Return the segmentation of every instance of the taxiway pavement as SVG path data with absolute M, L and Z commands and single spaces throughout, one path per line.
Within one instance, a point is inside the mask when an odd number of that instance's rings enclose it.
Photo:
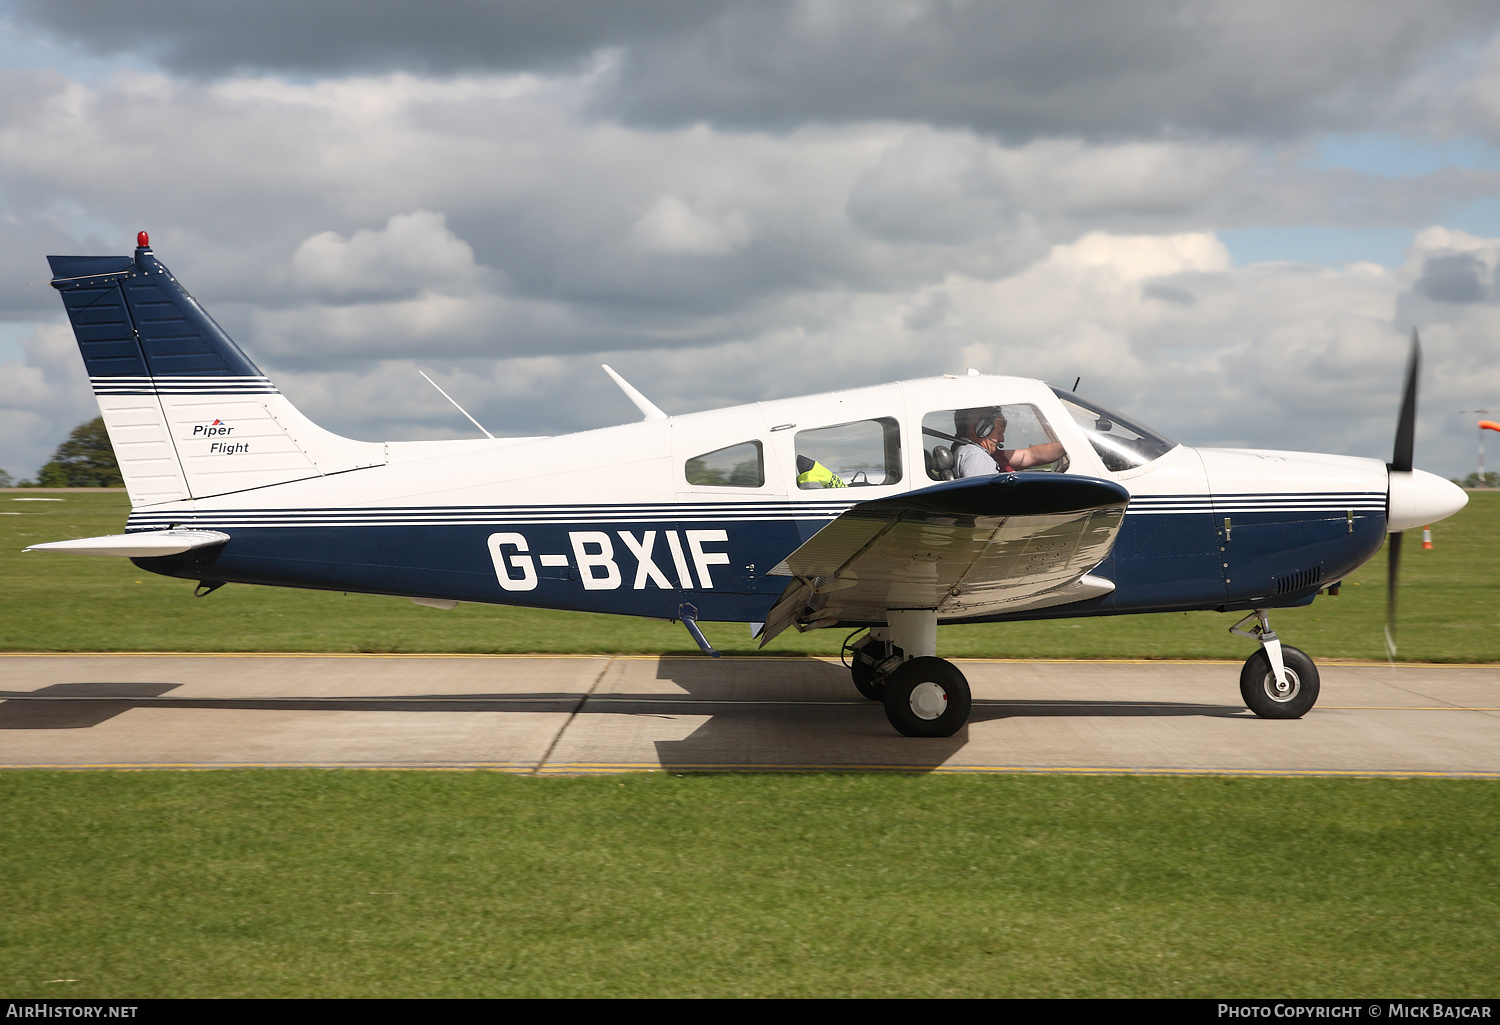
M 947 740 L 913 740 L 894 734 L 878 704 L 861 699 L 836 660 L 764 657 L 245 655 L 0 655 L 0 767 L 105 768 L 203 768 L 300 766 L 486 769 L 545 775 L 647 770 L 723 770 L 1204 773 L 1263 775 L 1407 775 L 1500 778 L 1500 666 L 1323 664 L 1320 703 L 1301 721 L 1262 721 L 1243 708 L 1238 695 L 1238 662 L 956 660 L 975 692 L 971 722 Z

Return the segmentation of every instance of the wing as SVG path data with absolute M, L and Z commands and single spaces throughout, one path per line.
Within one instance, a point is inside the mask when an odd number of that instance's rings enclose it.
M 888 609 L 935 609 L 941 621 L 1066 603 L 1111 592 L 1113 583 L 1085 575 L 1108 555 L 1122 522 L 1130 494 L 1120 485 L 1094 478 L 1039 472 L 968 478 L 853 506 L 804 543 L 773 571 L 794 577 L 768 615 L 760 636 L 762 646 L 788 626 L 811 629 L 840 622 L 883 622 Z

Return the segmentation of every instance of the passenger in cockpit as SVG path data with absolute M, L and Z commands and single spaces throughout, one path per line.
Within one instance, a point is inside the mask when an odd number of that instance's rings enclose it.
M 842 479 L 818 462 L 800 453 L 796 458 L 796 463 L 799 474 L 796 480 L 799 489 L 828 488 L 841 488 L 849 486 Z

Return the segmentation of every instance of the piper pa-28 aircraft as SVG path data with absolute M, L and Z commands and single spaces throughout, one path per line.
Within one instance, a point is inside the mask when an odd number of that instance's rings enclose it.
M 129 557 L 139 568 L 199 582 L 198 593 L 240 582 L 401 596 L 441 608 L 465 601 L 680 619 L 707 653 L 715 655 L 696 621 L 747 621 L 763 645 L 786 629 L 866 628 L 852 648 L 852 682 L 908 737 L 949 737 L 967 722 L 972 698 L 962 673 L 937 655 L 938 624 L 1212 609 L 1248 613 L 1232 630 L 1260 643 L 1240 674 L 1244 703 L 1263 718 L 1299 718 L 1314 705 L 1319 687 L 1315 663 L 1271 631 L 1269 609 L 1306 605 L 1369 559 L 1391 533 L 1391 606 L 1401 532 L 1453 515 L 1467 500 L 1459 487 L 1412 467 L 1418 356 L 1415 333 L 1392 463 L 1334 455 L 1186 447 L 1078 395 L 1031 380 L 969 372 L 670 417 L 609 370 L 645 417 L 639 422 L 553 437 L 370 443 L 341 438 L 311 423 L 276 389 L 155 256 L 143 231 L 133 256 L 49 257 L 133 506 L 123 535 L 32 545 L 34 549 Z

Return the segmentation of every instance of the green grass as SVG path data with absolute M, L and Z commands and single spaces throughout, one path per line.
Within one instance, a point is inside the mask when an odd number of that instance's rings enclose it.
M 1 651 L 276 651 L 661 653 L 696 651 L 680 625 L 611 616 L 467 605 L 445 612 L 415 606 L 404 599 L 231 585 L 203 599 L 192 598 L 192 584 L 143 572 L 123 560 L 20 551 L 29 543 L 120 532 L 128 509 L 124 492 L 0 492 L 0 646 Z M 1420 661 L 1500 661 L 1500 612 L 1492 581 L 1500 548 L 1500 492 L 1479 492 L 1462 513 L 1434 527 L 1435 549 L 1423 552 L 1417 531 L 1408 536 L 1401 582 L 1400 657 Z M 950 657 L 1245 657 L 1252 645 L 1225 632 L 1238 616 L 1204 612 L 945 627 L 940 632 L 939 651 Z M 1277 612 L 1272 622 L 1284 640 L 1320 658 L 1384 658 L 1385 557 L 1379 555 L 1346 582 L 1339 597 L 1320 597 L 1311 607 Z M 837 655 L 845 631 L 782 634 L 767 650 L 779 654 Z M 729 653 L 753 650 L 745 624 L 708 624 L 706 631 L 715 644 Z M 62 502 L 15 502 L 16 497 L 61 497 Z
M 1500 917 L 1500 787 L 1475 781 L 1160 779 L 1110 777 L 644 776 L 537 780 L 482 773 L 226 772 L 204 773 L 0 773 L 0 990 L 12 997 L 901 996 L 1492 997 L 1500 985 L 1494 933 Z
M 0 990 L 12 998 L 645 996 L 1490 997 L 1500 985 L 1495 923 L 1500 920 L 1500 787 L 1489 781 L 895 775 L 643 775 L 541 780 L 499 774 L 267 770 L 182 773 L 0 772 Z M 194 600 L 189 583 L 146 575 L 123 561 L 19 552 L 27 543 L 119 531 L 126 511 L 122 493 L 29 493 L 65 501 L 12 503 L 1 494 L 0 537 L 0 650 L 685 651 L 681 627 L 612 617 L 465 606 L 447 614 L 395 599 L 233 586 Z M 1487 580 L 1500 534 L 1500 494 L 1477 494 L 1466 511 L 1438 527 L 1432 553 L 1410 538 L 1403 592 L 1402 656 L 1450 661 L 1500 659 Z M 1223 633 L 1232 617 L 1202 614 L 944 628 L 947 655 L 1241 656 L 1250 646 Z M 1379 657 L 1385 560 L 1378 558 L 1337 597 L 1276 616 L 1281 635 L 1319 656 Z M 780 652 L 833 653 L 843 634 L 827 631 L 781 640 Z M 732 650 L 743 625 L 714 625 L 709 635 Z

